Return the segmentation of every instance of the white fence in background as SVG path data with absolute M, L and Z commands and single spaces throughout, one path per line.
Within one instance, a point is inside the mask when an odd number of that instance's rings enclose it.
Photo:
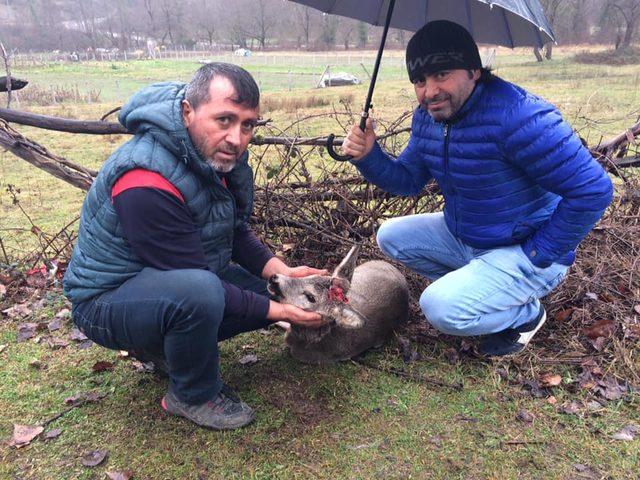
M 231 52 L 192 50 L 157 50 L 152 57 L 147 50 L 126 51 L 100 49 L 96 51 L 64 52 L 19 53 L 14 55 L 12 63 L 15 68 L 46 66 L 51 64 L 94 61 L 111 62 L 151 60 L 210 61 L 223 61 L 240 65 L 289 66 L 294 66 L 298 67 L 311 66 L 339 65 L 344 66 L 373 65 L 375 58 L 375 52 L 369 51 L 309 52 L 297 51 L 277 52 L 254 52 L 248 56 L 235 55 Z M 387 66 L 404 67 L 404 53 L 395 51 L 389 55 L 385 54 L 383 62 Z

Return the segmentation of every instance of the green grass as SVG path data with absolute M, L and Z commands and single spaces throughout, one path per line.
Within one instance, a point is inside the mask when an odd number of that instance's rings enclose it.
M 630 423 L 640 424 L 638 397 L 608 403 L 602 410 L 578 416 L 565 415 L 544 399 L 535 399 L 497 374 L 495 365 L 464 357 L 456 366 L 445 362 L 440 342 L 421 346 L 422 360 L 409 366 L 412 371 L 448 382 L 464 381 L 464 390 L 459 392 L 415 382 L 352 363 L 323 367 L 305 366 L 293 361 L 284 351 L 282 335 L 249 334 L 222 344 L 222 375 L 258 413 L 255 424 L 243 430 L 223 433 L 204 430 L 161 412 L 157 403 L 166 389 L 166 381 L 153 375 L 134 372 L 129 362 L 102 348 L 51 350 L 45 343 L 15 343 L 17 323 L 2 316 L 0 320 L 0 345 L 8 345 L 0 354 L 0 438 L 10 438 L 13 423 L 36 424 L 64 410 L 63 400 L 76 393 L 97 390 L 107 394 L 103 400 L 71 411 L 48 427 L 64 429 L 61 437 L 48 441 L 39 439 L 20 451 L 4 447 L 0 450 L 0 478 L 59 479 L 103 478 L 106 470 L 132 470 L 137 478 L 298 478 L 559 479 L 582 478 L 575 465 L 586 464 L 601 477 L 620 479 L 637 478 L 640 443 L 612 441 L 610 435 Z M 498 50 L 496 73 L 553 102 L 589 142 L 619 133 L 636 121 L 640 75 L 637 65 L 616 66 L 576 64 L 572 52 L 558 50 L 554 61 L 537 64 L 529 52 Z M 84 194 L 6 152 L 0 152 L 0 235 L 12 261 L 38 246 L 28 221 L 5 191 L 8 184 L 18 186 L 20 204 L 38 227 L 54 233 L 78 215 Z M 129 62 L 125 63 L 92 63 L 32 68 L 13 72 L 40 85 L 77 85 L 85 91 L 101 89 L 101 104 L 63 104 L 28 108 L 39 113 L 94 120 L 121 103 L 139 87 L 153 81 L 173 79 L 187 80 L 198 66 L 194 61 Z M 323 70 L 309 65 L 310 55 L 292 55 L 290 61 L 274 65 L 258 59 L 244 64 L 259 78 L 266 97 L 304 99 L 311 95 L 330 98 L 330 103 L 288 112 L 282 109 L 262 112 L 280 129 L 300 118 L 342 109 L 338 98 L 353 95 L 356 116 L 368 85 L 320 90 L 305 87 L 317 77 L 298 74 Z M 95 169 L 127 136 L 72 135 L 16 126 L 21 133 L 46 145 L 52 152 Z M 413 90 L 404 77 L 400 52 L 390 52 L 374 97 L 375 113 L 382 125 L 414 107 Z M 339 124 L 324 117 L 304 121 L 294 133 L 308 136 L 341 132 Z M 104 447 L 110 451 L 108 462 L 92 470 L 80 465 L 82 452 Z M 392 341 L 383 351 L 370 354 L 366 361 L 403 368 Z M 61 298 L 53 296 L 38 317 L 50 318 L 61 306 Z M 90 369 L 97 360 L 115 361 L 115 371 L 95 374 Z M 554 391 L 559 404 L 585 395 L 567 388 Z M 237 360 L 248 351 L 259 354 L 259 363 L 243 367 Z M 515 417 L 522 407 L 537 417 L 530 426 Z M 340 70 L 362 72 L 355 61 Z M 567 367 L 556 372 L 575 377 L 576 371 Z M 35 369 L 28 364 L 36 358 L 45 368 Z M 291 92 L 287 79 L 290 74 L 294 79 Z
M 107 394 L 100 402 L 79 407 L 48 426 L 64 430 L 60 437 L 47 441 L 38 439 L 22 450 L 4 449 L 0 455 L 0 478 L 58 479 L 63 478 L 101 478 L 99 472 L 110 470 L 132 470 L 137 478 L 169 479 L 197 477 L 198 473 L 206 473 L 205 478 L 497 478 L 577 478 L 574 464 L 585 464 L 609 478 L 633 478 L 637 468 L 638 442 L 615 442 L 608 437 L 631 421 L 638 422 L 638 399 L 611 403 L 599 412 L 582 417 L 563 414 L 543 399 L 535 399 L 500 379 L 492 365 L 468 358 L 453 366 L 444 361 L 438 348 L 420 349 L 424 359 L 408 367 L 414 372 L 450 382 L 464 382 L 464 390 L 460 392 L 411 381 L 353 363 L 321 367 L 298 364 L 284 352 L 282 334 L 249 334 L 222 344 L 223 377 L 258 411 L 255 424 L 235 432 L 211 432 L 161 412 L 157 402 L 166 389 L 166 380 L 153 374 L 135 373 L 127 360 L 97 346 L 81 351 L 74 346 L 54 351 L 39 343 L 14 343 L 14 325 L 6 321 L 0 324 L 0 342 L 9 345 L 2 355 L 0 404 L 3 414 L 0 438 L 10 437 L 13 423 L 35 424 L 65 409 L 64 398 L 93 389 Z M 81 453 L 98 448 L 110 450 L 107 463 L 92 470 L 80 465 Z M 392 343 L 383 351 L 370 353 L 366 362 L 403 368 Z M 109 360 L 117 364 L 113 372 L 92 373 L 92 365 L 99 360 Z M 248 351 L 258 354 L 259 363 L 243 367 L 237 360 Z M 536 415 L 533 424 L 525 424 L 515 418 L 521 407 Z M 558 403 L 575 396 L 557 390 Z M 28 364 L 37 358 L 44 367 L 36 370 Z

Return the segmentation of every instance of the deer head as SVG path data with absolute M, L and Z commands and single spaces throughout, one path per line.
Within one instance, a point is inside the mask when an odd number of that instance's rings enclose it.
M 346 328 L 358 328 L 363 326 L 366 320 L 362 315 L 349 305 L 349 291 L 352 277 L 361 245 L 355 245 L 336 268 L 330 276 L 313 275 L 306 277 L 295 278 L 282 275 L 274 275 L 269 279 L 268 286 L 269 292 L 282 302 L 292 304 L 309 311 L 315 311 L 339 325 Z

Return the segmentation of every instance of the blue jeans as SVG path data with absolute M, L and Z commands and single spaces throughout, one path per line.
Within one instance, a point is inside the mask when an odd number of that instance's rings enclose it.
M 256 277 L 237 265 L 230 265 L 217 275 L 207 270 L 190 269 L 165 271 L 152 268 L 146 268 L 117 288 L 73 307 L 73 321 L 91 340 L 107 348 L 119 350 L 135 350 L 165 356 L 169 372 L 171 390 L 181 401 L 191 404 L 200 404 L 215 398 L 222 385 L 219 370 L 219 356 L 217 343 L 240 333 L 263 328 L 270 323 L 266 320 L 248 320 L 224 316 L 225 297 L 220 279 L 263 295 L 268 295 L 265 281 Z
M 518 244 L 492 249 L 478 249 L 470 247 L 451 234 L 445 223 L 443 212 L 400 217 L 384 222 L 377 234 L 378 245 L 385 254 L 433 281 L 421 294 L 420 306 L 428 321 L 437 329 L 450 335 L 469 336 L 488 334 L 516 327 L 535 319 L 541 308 L 540 298 L 552 291 L 563 280 L 569 266 L 555 263 L 547 268 L 539 268 L 532 264 Z

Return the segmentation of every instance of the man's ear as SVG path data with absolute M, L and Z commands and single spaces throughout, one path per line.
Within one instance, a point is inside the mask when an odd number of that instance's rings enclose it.
M 479 69 L 473 69 L 472 71 L 471 69 L 472 74 L 472 78 L 475 82 L 476 81 L 480 78 L 481 74 L 481 70 Z
M 183 123 L 187 129 L 191 123 L 193 119 L 194 113 L 195 111 L 187 100 L 183 100 L 181 104 L 182 108 Z

